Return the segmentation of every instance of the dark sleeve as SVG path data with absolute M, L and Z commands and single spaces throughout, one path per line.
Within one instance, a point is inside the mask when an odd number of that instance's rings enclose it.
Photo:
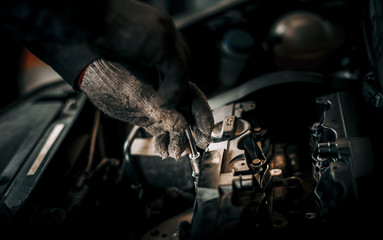
M 8 31 L 10 35 L 43 61 L 49 65 L 65 80 L 76 90 L 76 80 L 84 68 L 91 62 L 100 57 L 90 49 L 89 43 L 94 35 L 103 24 L 104 5 L 107 0 L 83 0 L 79 1 L 69 0 L 59 0 L 55 1 L 41 0 L 0 0 L 0 18 L 2 27 Z
M 51 66 L 58 74 L 76 90 L 80 90 L 77 87 L 77 81 L 81 73 L 85 68 L 88 64 L 101 57 L 91 50 L 85 42 L 67 44 L 57 43 L 50 43 L 32 42 L 24 43 L 25 47 L 47 64 Z

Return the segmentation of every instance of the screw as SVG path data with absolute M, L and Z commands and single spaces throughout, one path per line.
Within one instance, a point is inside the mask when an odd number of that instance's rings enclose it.
M 261 163 L 262 163 L 260 159 L 253 159 L 252 161 L 252 165 L 257 166 L 261 165 Z

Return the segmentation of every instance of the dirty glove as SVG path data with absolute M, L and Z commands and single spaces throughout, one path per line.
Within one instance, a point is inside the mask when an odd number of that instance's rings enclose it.
M 180 99 L 188 81 L 189 71 L 189 63 L 190 55 L 188 47 L 175 27 L 171 18 L 163 12 L 147 4 L 138 1 L 130 0 L 110 0 L 107 3 L 104 15 L 103 26 L 100 26 L 93 39 L 92 45 L 97 52 L 105 59 L 124 63 L 128 62 L 132 62 L 152 67 L 156 67 L 163 76 L 163 80 L 159 87 L 158 92 L 160 96 L 159 103 L 165 105 L 174 105 Z
M 178 159 L 187 146 L 187 142 L 184 132 L 187 126 L 186 115 L 182 114 L 174 108 L 164 107 L 159 104 L 161 96 L 149 82 L 147 74 L 137 70 L 137 68 L 132 68 L 108 61 L 100 59 L 93 62 L 88 66 L 81 81 L 80 88 L 99 109 L 111 117 L 117 119 L 137 125 L 143 128 L 154 137 L 154 148 L 156 152 L 164 158 L 168 156 Z M 185 93 L 191 95 L 186 97 L 192 100 L 189 107 L 192 118 L 189 122 L 194 122 L 193 129 L 197 146 L 203 149 L 207 147 L 211 140 L 211 134 L 214 123 L 212 112 L 203 93 L 192 83 L 188 81 Z

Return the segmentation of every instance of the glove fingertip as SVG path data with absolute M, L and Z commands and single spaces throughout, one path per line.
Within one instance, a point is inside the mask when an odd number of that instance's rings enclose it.
M 195 121 L 195 123 L 199 131 L 205 135 L 210 135 L 214 127 L 214 117 L 212 111 L 204 94 L 196 85 L 190 82 L 189 85 L 190 89 L 194 92 L 195 97 L 192 104 L 192 111 Z
M 202 149 L 206 149 L 212 141 L 211 135 L 209 134 L 205 134 L 200 131 L 197 127 L 194 127 L 195 141 L 197 146 Z
M 160 155 L 162 158 L 163 159 L 169 156 L 168 149 L 169 139 L 169 135 L 166 133 L 164 133 L 154 138 L 154 152 Z
M 176 135 L 171 135 L 170 140 L 169 147 L 168 152 L 169 150 L 169 156 L 172 157 L 177 160 L 178 159 L 179 159 L 186 148 L 187 144 L 186 143 L 186 139 L 184 135 L 182 134 L 174 134 Z

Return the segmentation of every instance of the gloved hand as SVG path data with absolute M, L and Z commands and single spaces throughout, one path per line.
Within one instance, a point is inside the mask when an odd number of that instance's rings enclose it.
M 155 151 L 163 157 L 169 156 L 178 159 L 187 146 L 187 141 L 184 134 L 187 124 L 186 117 L 174 108 L 164 107 L 160 105 L 161 95 L 153 87 L 149 82 L 146 74 L 128 66 L 123 66 L 114 62 L 106 61 L 101 59 L 93 62 L 86 69 L 80 84 L 80 88 L 99 109 L 111 117 L 117 119 L 137 125 L 143 128 L 154 137 L 154 145 Z M 214 121 L 212 112 L 202 91 L 192 83 L 188 81 L 185 93 L 192 100 L 189 107 L 194 123 L 193 129 L 197 146 L 203 149 L 207 147 L 211 140 L 211 133 L 213 129 Z
M 103 18 L 103 26 L 99 26 L 92 43 L 93 47 L 104 59 L 126 63 L 127 62 L 133 62 L 152 67 L 157 67 L 163 78 L 158 90 L 160 104 L 167 105 L 173 105 L 178 102 L 189 80 L 189 63 L 190 55 L 188 47 L 175 27 L 173 21 L 169 16 L 157 9 L 147 4 L 133 0 L 108 0 Z

